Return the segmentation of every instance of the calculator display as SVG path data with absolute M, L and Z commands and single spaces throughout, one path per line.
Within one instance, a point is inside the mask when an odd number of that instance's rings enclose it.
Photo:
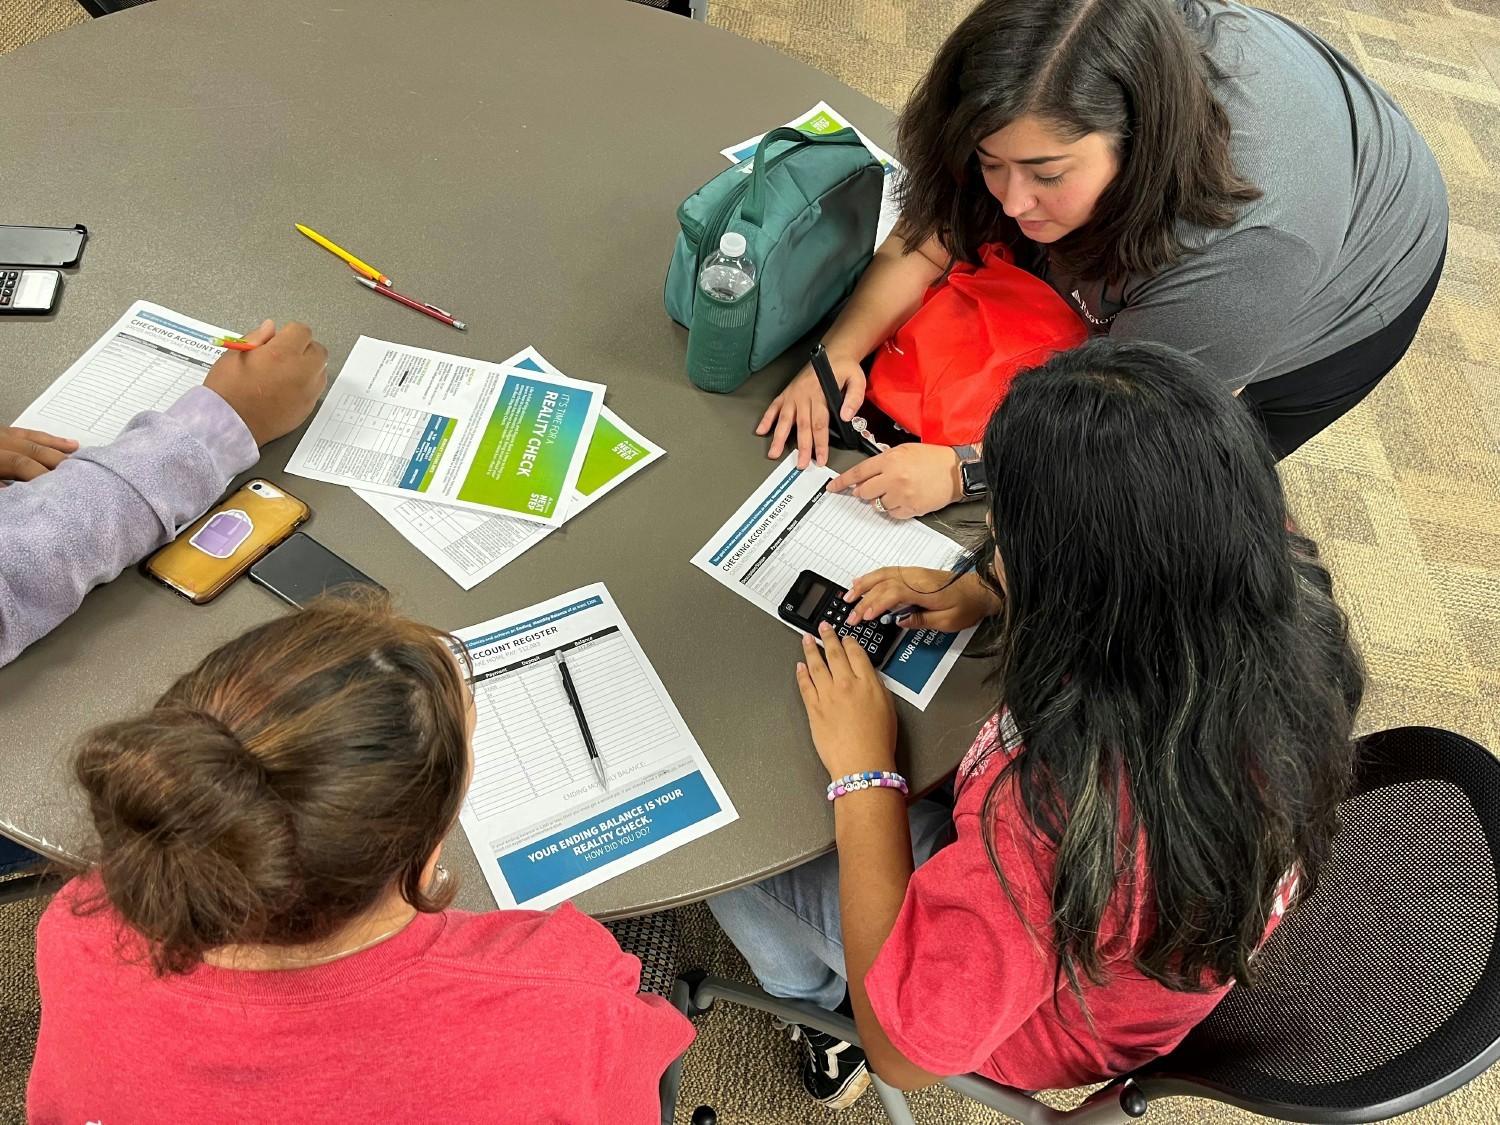
M 814 612 L 820 603 L 830 590 L 828 584 L 818 583 L 811 586 L 802 601 L 797 607 L 795 612 L 798 617 L 809 621 L 814 620 Z
M 803 571 L 779 604 L 779 616 L 797 628 L 817 636 L 819 627 L 825 622 L 833 627 L 840 638 L 853 639 L 867 652 L 873 665 L 879 668 L 893 650 L 898 637 L 903 630 L 898 624 L 883 624 L 878 620 L 849 625 L 846 620 L 853 605 L 843 599 L 847 589 L 811 571 Z

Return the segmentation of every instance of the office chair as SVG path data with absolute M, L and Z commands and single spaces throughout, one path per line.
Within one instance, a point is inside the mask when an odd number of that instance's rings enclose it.
M 1027 1125 L 1116 1125 L 1142 1116 L 1160 1099 L 1184 1095 L 1211 1099 L 1283 1121 L 1336 1125 L 1379 1121 L 1421 1107 L 1453 1091 L 1500 1060 L 1500 763 L 1481 746 L 1457 734 L 1433 728 L 1405 727 L 1376 733 L 1363 740 L 1355 794 L 1343 805 L 1343 823 L 1317 890 L 1281 921 L 1257 958 L 1258 982 L 1233 989 L 1172 1053 L 1106 1085 L 1072 1110 L 1060 1110 L 975 1074 L 949 1078 L 944 1084 Z M 678 979 L 673 1001 L 691 1017 L 724 998 L 858 1043 L 852 1021 L 809 1005 L 776 999 L 758 989 L 691 972 Z M 913 1122 L 903 1096 L 871 1075 L 878 1095 L 893 1125 Z M 663 1080 L 663 1094 L 678 1090 L 680 1060 Z M 672 1121 L 664 1099 L 663 1122 Z
M 631 2 L 653 7 L 700 20 L 706 20 L 707 0 L 631 0 Z
M 97 18 L 116 12 L 150 2 L 150 0 L 78 0 L 79 5 L 92 17 Z

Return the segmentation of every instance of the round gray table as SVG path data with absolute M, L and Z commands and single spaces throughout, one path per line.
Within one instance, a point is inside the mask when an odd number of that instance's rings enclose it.
M 295 0 L 161 0 L 59 33 L 0 59 L 0 222 L 88 226 L 92 237 L 53 317 L 0 319 L 0 416 L 7 424 L 138 297 L 241 331 L 269 316 L 310 322 L 336 370 L 360 333 L 498 361 L 531 343 L 568 374 L 608 384 L 608 405 L 668 450 L 668 456 L 466 594 L 347 489 L 281 474 L 298 434 L 267 446 L 257 470 L 312 505 L 308 532 L 392 590 L 407 611 L 448 630 L 468 626 L 594 581 L 604 580 L 739 810 L 739 821 L 579 896 L 579 906 L 603 918 L 681 904 L 799 863 L 832 845 L 832 819 L 792 675 L 800 646 L 788 629 L 691 566 L 690 557 L 771 471 L 755 420 L 795 366 L 786 358 L 728 397 L 695 391 L 682 372 L 686 334 L 664 315 L 660 294 L 680 200 L 727 165 L 718 151 L 826 100 L 883 143 L 892 119 L 887 110 L 809 67 L 723 31 L 621 0 L 352 0 L 340 6 Z M 281 611 L 268 593 L 242 581 L 209 606 L 196 608 L 131 570 L 88 596 L 77 614 L 0 673 L 0 829 L 53 855 L 78 854 L 89 839 L 67 767 L 71 746 L 89 726 L 143 707 L 213 647 Z M 901 704 L 903 766 L 919 787 L 954 768 L 985 710 L 979 662 L 962 660 L 926 714 Z M 294 232 L 294 221 L 315 227 L 395 277 L 399 289 L 452 310 L 471 327 L 464 335 L 354 285 L 347 267 Z M 456 829 L 446 860 L 462 880 L 461 906 L 494 907 L 464 834 Z

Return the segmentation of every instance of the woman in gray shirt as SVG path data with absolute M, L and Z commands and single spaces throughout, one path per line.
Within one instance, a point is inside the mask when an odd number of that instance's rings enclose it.
M 1203 360 L 1260 420 L 1278 457 L 1285 456 L 1359 402 L 1405 353 L 1436 286 L 1445 254 L 1448 216 L 1445 186 L 1429 148 L 1390 96 L 1313 33 L 1279 16 L 1225 0 L 984 0 L 949 37 L 901 116 L 899 154 L 907 165 L 903 218 L 824 340 L 852 416 L 864 396 L 862 359 L 905 322 L 955 259 L 978 264 L 981 245 L 1005 242 L 1020 265 L 1049 283 L 1096 334 L 1168 343 Z M 901 516 L 919 515 L 959 498 L 961 453 L 914 443 L 867 461 L 832 483 Z M 770 406 L 758 432 L 774 432 L 770 455 L 779 457 L 794 425 L 803 462 L 827 457 L 826 414 L 815 377 L 804 371 Z

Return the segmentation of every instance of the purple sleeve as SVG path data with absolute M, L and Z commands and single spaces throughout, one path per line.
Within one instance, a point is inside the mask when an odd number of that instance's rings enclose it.
M 165 412 L 147 411 L 134 418 L 115 441 L 79 451 L 36 480 L 0 487 L 0 666 L 73 613 L 89 590 L 111 579 L 164 543 L 216 501 L 232 478 L 255 463 L 259 452 L 249 431 L 234 410 L 211 389 L 192 388 Z

